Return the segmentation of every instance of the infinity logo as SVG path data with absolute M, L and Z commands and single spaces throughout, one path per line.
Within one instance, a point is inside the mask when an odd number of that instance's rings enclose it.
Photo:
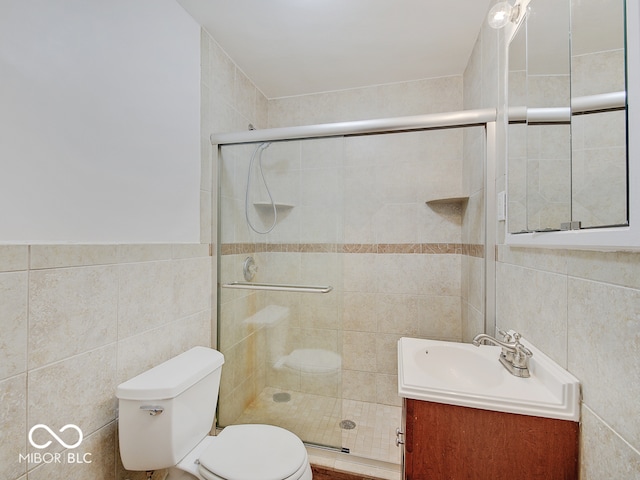
M 39 429 L 43 429 L 47 431 L 59 444 L 65 448 L 72 449 L 78 447 L 81 443 L 83 439 L 83 434 L 80 428 L 73 424 L 68 424 L 62 427 L 59 431 L 61 433 L 70 428 L 75 430 L 78 432 L 79 438 L 77 442 L 71 445 L 67 444 L 46 425 L 42 424 L 37 424 L 32 427 L 29 432 L 28 437 L 30 444 L 34 447 L 39 449 L 43 449 L 49 446 L 53 442 L 50 440 L 44 444 L 40 445 L 34 442 L 33 438 L 33 434 L 35 430 Z

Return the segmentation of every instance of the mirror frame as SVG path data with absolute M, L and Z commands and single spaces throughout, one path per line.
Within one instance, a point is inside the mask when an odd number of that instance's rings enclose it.
M 629 226 L 611 227 L 577 230 L 509 234 L 508 221 L 508 210 L 506 217 L 505 244 L 512 246 L 531 247 L 583 249 L 611 251 L 640 251 L 640 142 L 632 135 L 628 135 L 628 205 Z M 628 132 L 640 132 L 640 2 L 633 0 L 626 0 L 626 16 L 627 100 L 627 124 Z M 503 56 L 508 63 L 508 53 L 509 45 L 520 24 L 526 16 L 527 5 L 533 0 L 524 0 L 520 2 L 522 12 L 516 21 L 505 26 L 504 49 Z M 505 92 L 505 109 L 508 104 L 508 64 L 503 69 Z M 505 111 L 505 132 L 508 125 L 508 112 Z M 506 173 L 508 177 L 508 163 L 504 155 Z

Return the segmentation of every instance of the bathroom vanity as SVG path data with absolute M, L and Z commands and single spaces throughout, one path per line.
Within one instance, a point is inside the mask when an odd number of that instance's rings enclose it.
M 579 422 L 544 418 L 484 410 L 410 399 L 405 399 L 403 409 L 404 455 L 403 453 L 404 480 L 473 479 L 481 480 L 534 479 L 546 480 L 551 479 L 569 480 L 578 478 L 578 444 Z
M 399 393 L 403 400 L 403 425 L 398 431 L 397 444 L 403 448 L 404 480 L 513 479 L 577 479 L 579 470 L 579 384 L 575 378 L 531 345 L 526 345 L 533 353 L 530 365 L 531 377 L 518 378 L 507 371 L 499 361 L 501 347 L 405 338 L 398 342 L 399 378 Z

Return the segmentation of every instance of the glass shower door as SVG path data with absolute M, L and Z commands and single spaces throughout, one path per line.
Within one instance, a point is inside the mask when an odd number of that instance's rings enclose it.
M 220 426 L 242 423 L 266 423 L 280 426 L 294 432 L 306 443 L 341 448 L 342 293 L 343 181 L 343 138 L 337 138 L 222 146 L 219 153 L 218 300 L 218 347 L 225 356 L 220 395 L 218 421 Z

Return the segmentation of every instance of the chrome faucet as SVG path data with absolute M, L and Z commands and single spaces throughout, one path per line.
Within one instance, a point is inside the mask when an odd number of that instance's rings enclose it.
M 483 341 L 487 341 L 503 348 L 499 358 L 500 363 L 512 374 L 516 376 L 526 378 L 530 376 L 529 367 L 529 360 L 533 354 L 530 350 L 520 343 L 521 335 L 518 333 L 511 334 L 500 331 L 499 333 L 503 336 L 503 341 L 498 340 L 486 334 L 479 334 L 474 337 L 473 344 L 479 347 Z

